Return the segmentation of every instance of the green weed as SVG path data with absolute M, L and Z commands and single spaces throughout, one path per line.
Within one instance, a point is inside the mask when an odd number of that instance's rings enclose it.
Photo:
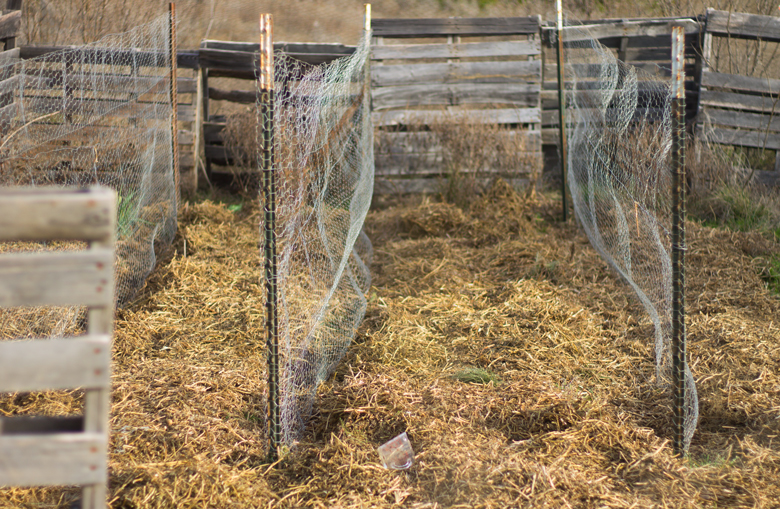
M 501 381 L 497 375 L 489 370 L 475 367 L 468 367 L 470 368 L 465 368 L 455 373 L 452 377 L 463 383 L 482 384 L 486 384 L 493 383 L 493 385 L 498 385 Z

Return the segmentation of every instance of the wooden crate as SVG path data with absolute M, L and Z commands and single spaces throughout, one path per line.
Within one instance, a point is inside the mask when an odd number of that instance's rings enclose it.
M 427 141 L 426 125 L 454 119 L 465 125 L 483 123 L 501 126 L 524 137 L 523 152 L 536 160 L 541 160 L 541 108 L 540 99 L 542 71 L 539 16 L 516 18 L 379 19 L 372 20 L 373 43 L 371 57 L 372 115 L 378 141 L 375 145 L 376 178 L 374 192 L 429 192 L 435 190 L 442 175 L 442 146 Z M 528 173 L 519 170 L 500 177 L 527 182 Z M 387 44 L 388 39 L 400 39 L 401 43 Z
M 0 307 L 87 306 L 87 335 L 77 337 L 15 341 L 0 341 L 0 392 L 85 389 L 84 415 L 64 417 L 25 416 L 0 418 L 0 486 L 33 486 L 78 485 L 83 487 L 82 509 L 106 506 L 108 426 L 110 399 L 110 366 L 114 297 L 114 242 L 116 218 L 116 197 L 114 191 L 103 187 L 85 189 L 0 188 L 0 241 L 41 241 L 64 240 L 87 241 L 89 247 L 80 251 L 17 253 L 0 255 Z
M 780 19 L 776 17 L 737 13 L 708 9 L 703 44 L 703 62 L 700 80 L 700 98 L 696 129 L 697 135 L 710 142 L 738 146 L 761 148 L 776 151 L 775 171 L 757 171 L 755 175 L 757 181 L 780 186 L 780 120 L 778 116 L 778 102 L 780 98 L 780 79 L 717 72 L 711 69 L 713 38 L 741 39 L 780 43 Z

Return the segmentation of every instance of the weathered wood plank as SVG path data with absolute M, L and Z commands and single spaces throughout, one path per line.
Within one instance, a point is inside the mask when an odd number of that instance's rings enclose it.
M 765 131 L 770 131 L 769 136 L 773 136 L 777 137 L 780 130 L 780 105 L 779 103 L 776 114 L 765 114 L 752 113 L 736 110 L 723 110 L 711 108 L 706 109 L 702 113 L 703 120 L 712 125 L 722 125 L 732 127 Z
M 0 66 L 5 66 L 13 63 L 20 60 L 20 48 L 15 48 L 8 51 L 0 52 Z
M 538 40 L 522 41 L 486 42 L 479 43 L 435 44 L 380 45 L 372 47 L 371 60 L 433 59 L 444 58 L 496 57 L 515 56 L 528 56 L 539 55 L 541 50 Z
M 274 51 L 283 51 L 287 53 L 317 54 L 352 55 L 357 47 L 344 45 L 340 43 L 309 43 L 287 42 L 274 42 Z M 201 44 L 201 48 L 256 53 L 259 51 L 259 43 L 241 42 L 210 40 L 204 40 Z
M 443 160 L 440 153 L 422 153 L 420 154 L 379 154 L 375 155 L 376 170 L 374 174 L 378 177 L 386 177 L 407 176 L 422 177 L 441 176 L 444 171 Z M 541 163 L 541 152 L 517 152 L 517 161 L 528 161 L 530 165 L 534 159 L 539 158 L 537 163 Z M 481 170 L 480 175 L 504 175 L 507 171 L 491 168 Z M 474 172 L 464 171 L 463 176 L 470 175 Z M 518 172 L 527 168 L 517 167 Z
M 751 95 L 727 92 L 720 92 L 708 90 L 702 90 L 699 103 L 700 107 L 704 106 L 737 109 L 748 111 L 763 112 L 780 111 L 780 102 L 776 99 L 767 96 Z
M 629 61 L 627 62 L 636 69 L 655 77 L 667 77 L 671 76 L 671 67 L 662 63 Z M 567 64 L 566 68 L 571 69 L 580 76 L 597 76 L 603 67 L 599 64 Z M 546 79 L 545 84 L 547 89 L 553 89 L 557 90 L 557 64 L 553 63 L 544 65 L 544 72 Z M 695 64 L 685 64 L 685 70 L 686 76 L 690 77 L 694 76 Z
M 745 92 L 753 92 L 769 96 L 780 97 L 780 79 L 761 78 L 721 73 L 707 71 L 702 72 L 701 86 L 716 88 L 725 88 Z
M 780 42 L 780 18 L 776 17 L 742 13 L 737 13 L 712 9 L 707 9 L 707 16 L 706 29 L 708 33 L 747 39 L 761 39 L 767 41 Z
M 594 24 L 563 27 L 563 40 L 567 42 L 584 41 L 592 38 L 599 39 L 628 37 L 633 38 L 643 36 L 662 36 L 671 35 L 673 26 L 685 26 L 685 35 L 695 35 L 701 31 L 701 25 L 696 21 L 689 18 L 682 18 L 674 20 L 666 20 L 658 21 L 654 20 L 636 21 L 616 21 L 606 24 Z
M 13 38 L 18 36 L 21 26 L 21 22 L 22 18 L 21 14 L 21 10 L 14 10 L 0 16 L 0 40 L 3 39 Z
M 444 180 L 440 178 L 425 178 L 397 179 L 377 178 L 375 181 L 374 194 L 428 194 L 441 192 L 444 188 L 446 184 Z M 525 178 L 513 178 L 505 175 L 503 178 L 515 187 L 521 189 L 529 185 L 531 179 Z M 476 183 L 480 188 L 485 189 L 494 181 L 495 177 L 489 178 L 475 178 Z
M 23 435 L 53 433 L 70 432 L 80 432 L 84 430 L 84 421 L 83 416 L 57 416 L 53 417 L 33 415 L 35 416 L 23 415 L 25 416 L 0 417 L 0 435 Z
M 0 241 L 78 240 L 91 241 L 110 239 L 114 236 L 114 222 L 116 217 L 115 202 L 115 192 L 107 188 L 94 188 L 88 193 L 81 190 L 66 192 L 62 189 L 48 191 L 37 188 L 0 188 Z
M 105 434 L 97 433 L 62 433 L 50 435 L 20 435 L 0 436 L 0 450 L 3 454 L 0 463 L 0 486 L 41 486 L 98 484 L 106 482 L 107 456 L 107 439 Z
M 410 110 L 374 112 L 372 116 L 375 126 L 412 125 L 421 125 L 463 118 L 467 119 L 469 123 L 506 124 L 539 123 L 541 119 L 540 108 L 526 108 L 522 109 L 467 110 L 461 110 L 452 112 L 431 110 Z
M 213 87 L 209 87 L 208 92 L 209 98 L 212 100 L 222 100 L 242 104 L 255 104 L 257 101 L 257 95 L 256 91 L 230 90 L 225 90 Z
M 754 180 L 758 183 L 767 186 L 773 186 L 780 187 L 780 169 L 776 169 L 775 171 L 763 171 L 757 170 L 754 176 Z
M 372 107 L 375 112 L 392 108 L 427 106 L 454 106 L 468 104 L 492 104 L 513 105 L 517 107 L 536 107 L 539 100 L 540 86 L 531 84 L 488 84 L 464 83 L 462 84 L 441 84 L 409 85 L 377 88 L 372 91 Z
M 397 38 L 441 37 L 452 36 L 481 36 L 522 35 L 537 34 L 540 29 L 540 20 L 538 16 L 530 16 L 528 17 L 485 18 L 418 18 L 406 19 L 380 18 L 371 20 L 372 35 L 378 37 Z
M 405 132 L 386 132 L 376 132 L 375 143 L 375 155 L 382 154 L 421 153 L 425 152 L 436 153 L 441 153 L 437 133 L 429 131 Z M 541 131 L 507 129 L 501 131 L 501 135 L 523 138 L 516 143 L 524 143 L 524 151 L 537 151 L 540 147 Z
M 375 66 L 371 68 L 371 83 L 373 87 L 392 86 L 414 84 L 441 84 L 486 83 L 490 84 L 507 83 L 539 83 L 541 76 L 541 64 L 539 60 L 529 61 L 474 62 L 459 62 L 424 64 L 398 65 L 387 65 Z
M 109 371 L 111 348 L 111 338 L 107 335 L 59 339 L 50 339 L 27 341 L 0 341 L 0 391 L 5 392 L 56 390 L 83 388 L 110 388 L 110 375 Z
M 752 131 L 738 130 L 723 128 L 704 128 L 700 124 L 699 129 L 700 136 L 711 142 L 732 145 L 760 148 L 764 148 L 772 150 L 780 150 L 780 137 L 775 134 L 768 135 L 760 131 Z
M 0 307 L 26 306 L 112 306 L 114 297 L 113 278 L 113 250 L 109 248 L 98 248 L 87 251 L 18 253 L 3 255 L 0 260 Z

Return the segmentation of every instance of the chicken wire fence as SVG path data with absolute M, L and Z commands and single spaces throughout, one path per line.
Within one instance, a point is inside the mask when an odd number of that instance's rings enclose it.
M 672 88 L 670 82 L 661 80 L 616 59 L 613 53 L 594 38 L 584 26 L 566 26 L 563 31 L 566 84 L 566 120 L 568 135 L 568 181 L 575 212 L 592 245 L 635 291 L 654 325 L 656 372 L 658 382 L 669 389 L 672 381 L 672 125 Z M 684 370 L 685 397 L 683 447 L 688 450 L 698 419 L 698 400 L 694 379 L 686 363 Z
M 131 301 L 153 268 L 157 255 L 171 243 L 175 234 L 177 197 L 173 167 L 170 36 L 171 15 L 164 15 L 126 33 L 108 36 L 94 43 L 65 49 L 35 58 L 12 61 L 0 69 L 0 186 L 85 186 L 100 183 L 115 190 L 118 196 L 116 259 L 115 265 L 117 305 L 122 306 Z M 80 309 L 7 310 L 0 323 L 2 334 L 16 337 L 71 334 L 82 327 L 83 317 Z M 71 244 L 0 243 L 1 251 L 61 250 L 79 248 Z
M 373 136 L 367 75 L 368 37 L 363 37 L 354 54 L 319 66 L 306 64 L 280 51 L 274 54 L 274 99 L 272 108 L 264 107 L 263 90 L 258 89 L 258 147 L 262 147 L 263 126 L 270 125 L 266 113 L 272 112 L 274 160 L 278 273 L 275 281 L 278 294 L 278 396 L 280 404 L 281 443 L 291 445 L 300 438 L 311 410 L 318 385 L 329 376 L 345 353 L 366 311 L 366 294 L 370 286 L 371 243 L 363 230 L 363 223 L 370 205 L 373 189 Z M 261 149 L 258 155 L 258 167 L 264 167 Z

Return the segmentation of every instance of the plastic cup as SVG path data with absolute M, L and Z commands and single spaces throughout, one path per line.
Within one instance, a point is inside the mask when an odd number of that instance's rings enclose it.
M 399 470 L 403 470 L 407 469 L 412 465 L 414 458 L 414 453 L 405 431 L 404 432 L 379 447 L 378 452 L 385 468 Z

